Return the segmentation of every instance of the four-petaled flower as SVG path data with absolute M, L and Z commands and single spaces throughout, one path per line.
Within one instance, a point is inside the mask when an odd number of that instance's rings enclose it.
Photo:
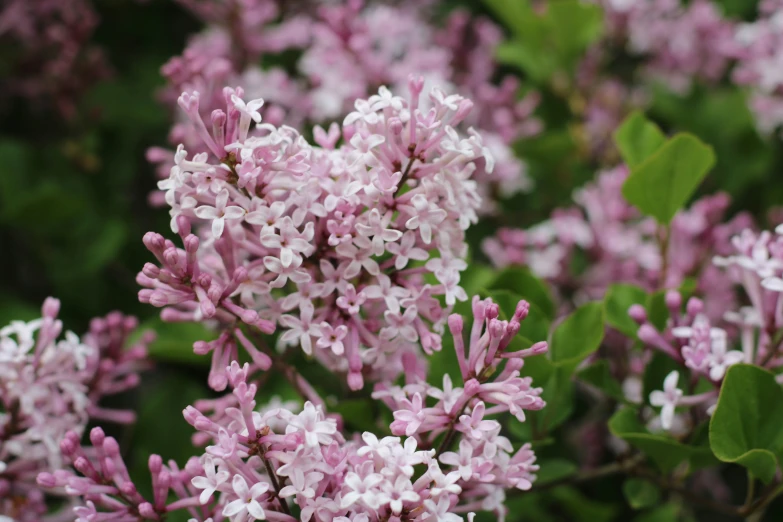
M 679 375 L 678 371 L 671 371 L 664 380 L 663 391 L 655 390 L 650 393 L 650 404 L 657 407 L 661 407 L 660 419 L 662 428 L 665 430 L 671 429 L 674 417 L 675 409 L 683 394 L 682 390 L 678 389 L 677 386 Z
M 214 207 L 207 205 L 198 206 L 195 210 L 196 216 L 202 219 L 212 220 L 212 233 L 214 238 L 219 238 L 222 236 L 226 220 L 237 220 L 242 218 L 245 214 L 245 210 L 241 207 L 233 205 L 227 206 L 229 195 L 228 189 L 223 189 L 217 195 L 215 199 L 216 202 Z
M 205 472 L 205 476 L 200 476 L 194 477 L 191 481 L 194 487 L 203 490 L 199 498 L 200 504 L 207 504 L 214 493 L 223 483 L 227 481 L 230 474 L 227 470 L 223 470 L 216 472 L 216 465 L 215 460 L 211 455 L 207 455 L 204 460 L 203 464 Z
M 228 517 L 233 521 L 244 522 L 249 515 L 254 520 L 265 520 L 266 516 L 264 511 L 257 499 L 269 490 L 270 486 L 268 483 L 262 481 L 256 482 L 253 486 L 249 488 L 246 480 L 240 473 L 233 476 L 232 484 L 233 492 L 238 498 L 227 504 L 222 511 L 222 515 Z

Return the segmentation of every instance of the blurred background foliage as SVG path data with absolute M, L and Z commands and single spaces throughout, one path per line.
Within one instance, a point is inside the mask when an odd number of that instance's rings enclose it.
M 202 26 L 172 0 L 95 0 L 101 21 L 93 40 L 105 49 L 114 74 L 84 94 L 75 118 L 66 121 L 44 104 L 33 106 L 20 99 L 0 99 L 0 323 L 37 316 L 41 300 L 50 294 L 62 299 L 62 317 L 69 329 L 83 333 L 90 319 L 116 309 L 135 315 L 159 333 L 152 353 L 157 366 L 147 376 L 137 396 L 123 399 L 135 402 L 140 420 L 122 440 L 135 449 L 131 461 L 142 470 L 151 451 L 182 462 L 194 452 L 188 442 L 192 431 L 179 412 L 197 398 L 208 395 L 205 382 L 207 360 L 191 354 L 192 342 L 207 335 L 200 325 L 164 324 L 157 319 L 157 309 L 138 303 L 135 275 L 150 257 L 140 239 L 148 230 L 167 231 L 169 218 L 165 209 L 150 208 L 147 198 L 157 181 L 144 155 L 148 146 L 165 144 L 171 117 L 155 100 L 155 91 L 162 83 L 159 67 L 184 48 L 186 38 Z M 483 3 L 468 1 L 445 2 L 447 9 L 459 5 L 494 17 L 508 30 L 509 40 L 501 51 L 504 70 L 524 76 L 526 88 L 540 90 L 543 100 L 536 113 L 545 123 L 543 134 L 518 144 L 517 151 L 526 160 L 537 189 L 506 202 L 504 213 L 469 230 L 475 259 L 481 260 L 477 242 L 500 225 L 529 226 L 547 217 L 554 208 L 570 204 L 573 190 L 592 178 L 602 165 L 582 152 L 582 131 L 576 122 L 581 100 L 573 98 L 563 86 L 585 47 L 600 34 L 601 18 L 591 9 L 572 11 L 578 0 L 562 0 L 564 9 L 550 11 L 550 18 L 529 17 L 509 0 L 493 0 Z M 715 148 L 718 163 L 699 192 L 728 191 L 732 196 L 734 211 L 748 210 L 763 224 L 770 208 L 783 203 L 783 150 L 778 139 L 758 135 L 743 90 L 726 82 L 719 88 L 696 87 L 687 95 L 678 95 L 662 87 L 653 88 L 649 115 L 665 132 L 690 131 Z M 624 484 L 617 478 L 586 489 L 553 488 L 550 495 L 510 499 L 511 520 L 566 520 L 593 522 L 631 519 L 612 499 L 625 487 L 627 497 L 654 505 L 655 493 L 643 484 Z M 537 442 L 543 466 L 541 485 L 574 472 L 553 438 Z M 375 403 L 357 398 L 332 405 L 345 416 L 347 423 L 359 429 L 378 414 L 367 410 Z M 756 8 L 753 0 L 718 0 L 728 14 L 752 18 Z M 639 522 L 670 520 L 671 504 L 633 519 Z M 484 288 L 494 274 L 474 269 L 468 293 Z M 616 55 L 611 62 L 617 74 L 633 74 L 633 59 Z M 272 376 L 269 392 L 291 395 L 283 380 Z M 328 376 L 310 368 L 318 382 L 329 382 Z M 162 438 L 159 419 L 171 419 Z M 0 44 L 0 61 L 13 52 Z M 495 280 L 498 288 L 511 286 Z M 439 376 L 450 370 L 440 366 Z

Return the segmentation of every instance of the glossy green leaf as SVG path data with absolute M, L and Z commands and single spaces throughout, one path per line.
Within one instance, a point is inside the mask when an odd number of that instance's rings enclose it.
M 537 487 L 569 477 L 575 474 L 579 467 L 574 463 L 565 459 L 558 459 L 548 459 L 540 461 L 540 469 L 537 475 L 536 485 Z
M 623 484 L 623 492 L 627 501 L 633 509 L 638 510 L 653 506 L 658 503 L 660 496 L 660 490 L 656 485 L 649 481 L 637 478 L 629 478 Z
M 609 286 L 604 298 L 604 303 L 607 324 L 617 330 L 629 337 L 635 338 L 638 329 L 638 325 L 628 314 L 629 308 L 634 304 L 639 304 L 644 305 L 647 301 L 647 293 L 642 289 L 634 285 L 628 284 L 613 284 Z
M 628 167 L 632 168 L 641 163 L 658 150 L 666 141 L 666 137 L 656 124 L 647 120 L 641 112 L 636 111 L 627 117 L 614 134 L 614 139 L 622 157 Z
M 603 338 L 604 332 L 604 308 L 602 302 L 592 302 L 581 306 L 566 318 L 562 323 L 558 325 L 553 334 L 550 346 L 551 360 L 556 363 L 569 366 L 573 370 L 585 358 L 597 350 Z
M 599 501 L 585 495 L 575 488 L 571 487 L 561 487 L 553 490 L 550 494 L 557 501 L 559 510 L 564 511 L 568 515 L 563 519 L 571 522 L 609 522 L 616 519 L 618 509 L 617 505 Z
M 550 291 L 545 282 L 533 275 L 527 268 L 519 267 L 510 267 L 500 272 L 492 282 L 486 287 L 490 290 L 508 290 L 535 305 L 543 312 L 550 321 L 554 319 L 556 310 Z
M 680 510 L 679 506 L 673 503 L 669 503 L 647 511 L 639 515 L 633 519 L 633 522 L 677 522 Z
M 576 375 L 580 380 L 597 388 L 613 399 L 620 401 L 624 401 L 625 399 L 621 385 L 611 374 L 608 361 L 601 359 L 580 370 Z
M 640 421 L 636 410 L 627 406 L 615 413 L 609 421 L 609 430 L 616 436 L 621 438 L 644 453 L 662 472 L 667 473 L 671 471 L 678 465 L 696 455 L 710 451 L 703 448 L 689 446 L 678 441 L 667 435 L 650 433 Z
M 484 0 L 487 5 L 512 30 L 512 40 L 501 44 L 496 52 L 499 62 L 520 67 L 537 83 L 547 83 L 557 73 L 572 75 L 575 67 L 589 45 L 599 38 L 603 28 L 602 12 L 599 6 L 582 2 L 578 0 L 563 0 L 548 3 L 545 10 L 533 9 L 527 0 Z
M 652 155 L 632 169 L 631 174 L 623 185 L 622 191 L 625 198 L 645 214 L 655 217 L 659 223 L 668 224 L 674 216 L 687 202 L 715 162 L 713 149 L 691 134 L 680 134 L 675 136 L 662 146 Z
M 181 322 L 165 322 L 156 317 L 141 324 L 138 331 L 151 330 L 156 334 L 155 340 L 149 345 L 149 353 L 152 358 L 160 361 L 184 363 L 206 366 L 210 365 L 210 357 L 194 354 L 192 345 L 199 340 L 209 341 L 216 338 L 216 333 L 201 323 Z
M 348 430 L 360 432 L 369 431 L 374 432 L 378 430 L 376 422 L 377 416 L 373 406 L 373 401 L 369 399 L 344 399 L 329 407 L 329 410 L 342 416 Z
M 534 425 L 537 433 L 542 434 L 549 433 L 564 422 L 571 416 L 574 406 L 574 395 L 572 375 L 572 368 L 559 365 L 555 365 L 546 381 L 535 385 L 543 387 L 542 397 L 547 403 L 543 410 L 527 412 L 528 421 Z
M 722 461 L 736 463 L 748 468 L 753 475 L 766 483 L 773 479 L 778 465 L 778 459 L 783 449 L 783 391 L 772 373 L 753 365 L 739 364 L 729 368 L 725 377 L 715 412 L 711 419 L 709 433 L 710 445 L 715 455 Z
M 646 306 L 649 322 L 661 331 L 664 328 L 669 317 L 670 313 L 665 301 L 665 291 L 659 291 L 649 295 L 647 298 Z

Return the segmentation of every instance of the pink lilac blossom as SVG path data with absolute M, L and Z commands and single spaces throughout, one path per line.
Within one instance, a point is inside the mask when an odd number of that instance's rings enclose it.
M 463 339 L 463 318 L 455 314 L 448 318 L 463 384 L 455 388 L 447 377 L 442 389 L 421 379 L 421 362 L 411 357 L 404 387 L 380 385 L 374 394 L 393 409 L 392 437 L 366 432 L 349 436 L 341 431 L 342 418 L 307 400 L 299 414 L 280 404 L 257 411 L 258 383 L 251 380 L 251 365 L 233 362 L 225 369 L 233 392 L 222 398 L 184 409 L 184 417 L 197 431 L 196 439 L 206 446 L 203 456 L 191 459 L 183 469 L 154 455 L 148 460 L 154 490 L 151 500 L 141 496 L 131 480 L 116 441 L 97 427 L 90 433 L 91 448 L 82 448 L 76 435 L 70 432 L 61 443 L 62 454 L 75 470 L 39 474 L 38 484 L 85 500 L 85 505 L 76 508 L 77 522 L 158 520 L 177 510 L 186 510 L 195 522 L 226 519 L 232 522 L 267 520 L 286 522 L 295 520 L 324 522 L 346 520 L 373 522 L 384 520 L 439 521 L 458 522 L 465 513 L 471 521 L 476 511 L 491 511 L 502 521 L 507 511 L 503 504 L 505 488 L 529 489 L 536 477 L 536 457 L 528 443 L 515 450 L 508 439 L 500 434 L 501 424 L 490 416 L 507 411 L 524 421 L 524 410 L 542 409 L 541 389 L 532 387 L 530 378 L 519 377 L 526 358 L 547 352 L 544 342 L 513 352 L 510 345 L 530 307 L 522 300 L 509 321 L 498 320 L 498 304 L 473 298 L 474 321 L 467 350 Z M 428 406 L 425 397 L 437 399 Z
M 128 338 L 136 327 L 136 320 L 116 312 L 92 321 L 89 332 L 81 338 L 68 330 L 62 337 L 63 325 L 57 317 L 60 305 L 58 300 L 49 297 L 43 304 L 42 317 L 30 322 L 14 321 L 0 330 L 0 512 L 19 522 L 67 520 L 67 513 L 50 513 L 47 507 L 44 491 L 36 485 L 36 475 L 41 471 L 54 472 L 64 467 L 59 448 L 60 441 L 68 432 L 81 433 L 91 419 L 129 424 L 135 417 L 131 411 L 107 409 L 99 405 L 101 397 L 122 392 L 138 385 L 138 366 L 146 355 L 146 346 L 151 340 L 151 332 L 144 333 L 136 344 L 128 346 Z
M 711 321 L 705 314 L 705 302 L 695 297 L 690 297 L 681 313 L 683 301 L 679 292 L 671 291 L 666 294 L 665 301 L 670 317 L 663 331 L 659 331 L 648 320 L 646 311 L 639 305 L 633 305 L 628 314 L 639 324 L 638 337 L 646 346 L 669 357 L 689 371 L 693 383 L 700 378 L 714 386 L 714 390 L 691 396 L 683 396 L 683 391 L 677 387 L 679 372 L 673 372 L 665 379 L 663 390 L 652 392 L 650 399 L 651 405 L 661 407 L 660 426 L 666 430 L 672 429 L 674 422 L 686 423 L 688 419 L 675 416 L 675 408 L 706 407 L 709 414 L 714 406 L 720 386 L 729 366 L 742 362 L 773 369 L 783 366 L 779 333 L 783 323 L 783 237 L 783 226 L 779 226 L 775 235 L 767 231 L 759 233 L 746 229 L 731 238 L 732 252 L 728 255 L 714 257 L 713 263 L 723 269 L 725 278 L 735 284 L 741 285 L 750 304 L 737 310 L 727 310 L 721 319 L 730 329 L 713 326 L 717 321 Z M 738 342 L 740 350 L 730 349 Z
M 89 43 L 98 21 L 97 15 L 88 0 L 8 0 L 0 8 L 0 44 L 5 40 L 13 43 L 21 49 L 18 60 L 13 66 L 13 74 L 7 71 L 1 94 L 22 96 L 36 102 L 50 103 L 67 118 L 74 117 L 79 97 L 95 82 L 106 77 L 110 71 L 101 50 Z
M 303 16 L 292 15 L 282 24 L 273 27 L 272 23 L 277 21 L 283 14 L 283 9 L 296 3 L 271 0 L 176 0 L 180 4 L 207 24 L 225 34 L 230 40 L 230 48 L 227 53 L 237 71 L 258 60 L 263 54 L 275 53 L 292 48 L 301 48 L 309 39 L 309 21 Z
M 526 230 L 503 228 L 496 235 L 484 241 L 483 250 L 495 266 L 526 265 L 538 276 L 550 280 L 563 294 L 572 293 L 576 302 L 601 298 L 609 284 L 620 282 L 633 283 L 649 291 L 661 288 L 677 288 L 688 278 L 696 278 L 696 292 L 704 295 L 708 307 L 705 312 L 710 318 L 720 318 L 734 303 L 732 284 L 720 271 L 708 263 L 712 256 L 730 252 L 730 236 L 750 224 L 747 216 L 739 215 L 727 223 L 722 223 L 730 200 L 725 194 L 704 197 L 676 215 L 671 225 L 668 252 L 665 263 L 660 251 L 658 227 L 652 218 L 644 218 L 622 197 L 621 188 L 629 172 L 624 165 L 599 174 L 597 180 L 576 191 L 573 197 L 578 206 L 553 212 L 552 218 Z M 572 274 L 570 267 L 577 252 L 587 257 L 589 264 L 584 274 Z
M 583 103 L 573 104 L 572 109 L 579 114 L 582 124 L 578 126 L 576 135 L 585 156 L 595 158 L 603 165 L 614 165 L 620 160 L 613 141 L 613 133 L 620 125 L 625 117 L 635 109 L 648 106 L 648 96 L 643 86 L 625 82 L 606 73 L 604 48 L 594 45 L 587 53 L 577 68 L 575 82 L 576 88 Z
M 319 146 L 310 145 L 295 129 L 262 123 L 251 132 L 251 123 L 260 121 L 261 100 L 243 102 L 241 89 L 224 90 L 225 111 L 213 112 L 211 132 L 200 117 L 198 92 L 184 93 L 178 100 L 210 151 L 190 156 L 180 145 L 168 178 L 159 184 L 172 213 L 172 229 L 182 237 L 184 250 L 152 231 L 143 240 L 160 265 L 147 264 L 138 277 L 141 300 L 163 308 L 164 320 L 215 320 L 227 333 L 236 329 L 237 320 L 268 333 L 277 325 L 283 327 L 280 346 L 297 346 L 329 368 L 345 376 L 352 389 L 361 389 L 365 379 L 393 378 L 401 372 L 404 355 L 439 351 L 448 307 L 468 297 L 459 285 L 460 272 L 466 268 L 465 230 L 476 221 L 480 200 L 472 175 L 479 159 L 491 170 L 493 157 L 476 131 L 464 138 L 455 129 L 473 108 L 469 99 L 432 88 L 422 109 L 423 78 L 412 78 L 409 83 L 410 99 L 404 100 L 383 87 L 368 99 L 357 100 L 341 127 L 333 123 L 327 132 L 317 126 L 313 134 Z M 212 386 L 222 390 L 228 383 L 223 371 L 238 347 L 227 335 L 195 347 L 199 353 L 213 352 Z M 250 348 L 255 365 L 267 370 L 269 357 Z M 199 227 L 191 234 L 191 223 Z
M 770 133 L 777 129 L 783 121 L 783 77 L 779 72 L 783 63 L 783 55 L 780 51 L 780 47 L 783 42 L 783 5 L 777 0 L 760 2 L 758 18 L 752 22 L 738 24 L 735 32 L 737 64 L 733 71 L 732 78 L 735 83 L 751 87 L 750 106 L 756 117 L 758 128 L 765 133 Z
M 265 99 L 267 103 L 262 113 L 265 120 L 278 126 L 283 121 L 299 130 L 305 121 L 321 122 L 343 117 L 352 110 L 354 99 L 368 97 L 384 84 L 396 91 L 405 90 L 409 75 L 426 73 L 426 91 L 435 86 L 447 91 L 456 91 L 472 100 L 477 107 L 458 129 L 465 133 L 471 125 L 481 131 L 486 145 L 498 160 L 494 167 L 478 160 L 475 176 L 483 193 L 488 191 L 484 182 L 492 182 L 505 196 L 531 187 L 524 165 L 509 148 L 513 142 L 537 134 L 542 124 L 531 116 L 539 101 L 535 92 L 518 99 L 519 81 L 510 75 L 495 84 L 496 66 L 493 53 L 503 34 L 488 19 L 473 19 L 464 11 L 451 13 L 444 30 L 429 23 L 431 16 L 425 3 L 390 5 L 357 1 L 339 5 L 325 3 L 318 5 L 311 20 L 297 15 L 272 28 L 274 34 L 313 34 L 311 39 L 298 41 L 291 37 L 276 38 L 304 50 L 293 75 L 275 67 L 261 69 L 250 60 L 239 65 L 231 55 L 239 45 L 226 31 L 214 29 L 193 39 L 181 57 L 173 58 L 162 70 L 170 83 L 161 95 L 170 105 L 182 90 L 201 92 L 201 113 L 206 120 L 214 110 L 221 108 L 222 84 L 241 85 L 247 96 Z M 190 152 L 206 151 L 195 129 L 186 121 L 181 121 L 172 130 L 171 143 L 183 143 Z M 160 165 L 170 161 L 170 154 L 161 149 L 151 149 L 149 159 Z M 267 47 L 263 51 L 268 54 L 281 50 Z M 258 34 L 270 32 L 269 24 Z M 488 204 L 481 210 L 489 212 L 492 207 Z M 398 21 L 392 26 L 387 23 L 391 18 Z M 309 29 L 303 32 L 301 25 L 307 23 Z
M 594 0 L 602 7 L 604 14 L 604 34 L 587 52 L 577 69 L 573 93 L 569 93 L 569 104 L 581 123 L 577 128 L 576 136 L 586 156 L 596 159 L 603 165 L 614 165 L 619 158 L 612 142 L 612 133 L 632 109 L 643 109 L 650 105 L 652 84 L 662 82 L 670 89 L 678 93 L 686 93 L 695 82 L 716 83 L 724 77 L 731 66 L 738 48 L 734 41 L 735 23 L 723 17 L 715 2 L 704 0 L 685 2 L 681 0 Z M 621 70 L 613 70 L 613 64 L 629 55 L 641 63 L 634 69 L 642 73 L 630 77 Z
M 687 3 L 680 0 L 652 0 L 646 1 L 598 0 L 605 12 L 607 32 L 611 38 L 625 42 L 626 50 L 633 55 L 644 57 L 646 71 L 651 77 L 662 78 L 675 91 L 686 91 L 694 80 L 715 82 L 721 79 L 730 65 L 730 58 L 735 49 L 733 41 L 734 23 L 724 17 L 716 3 L 706 0 L 697 0 Z
M 768 231 L 756 232 L 749 229 L 732 238 L 733 252 L 729 255 L 715 257 L 714 264 L 725 268 L 728 276 L 736 283 L 741 285 L 747 297 L 749 305 L 727 314 L 724 318 L 739 329 L 741 345 L 746 361 L 774 368 L 783 363 L 780 353 L 780 342 L 777 333 L 783 325 L 783 300 L 781 295 L 783 285 L 783 226 L 778 226 L 774 234 Z

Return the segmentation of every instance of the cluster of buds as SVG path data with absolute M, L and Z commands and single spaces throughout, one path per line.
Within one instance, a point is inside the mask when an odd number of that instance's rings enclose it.
M 43 470 L 59 470 L 64 464 L 59 449 L 60 440 L 69 432 L 81 433 L 92 419 L 126 424 L 135 420 L 132 412 L 101 407 L 99 402 L 102 397 L 123 392 L 137 385 L 139 381 L 137 371 L 146 354 L 146 345 L 152 340 L 151 333 L 145 333 L 133 346 L 128 346 L 128 339 L 137 326 L 136 319 L 116 312 L 92 321 L 89 332 L 81 337 L 69 331 L 61 338 L 63 324 L 57 317 L 60 305 L 58 300 L 50 298 L 43 303 L 42 318 L 30 322 L 16 321 L 0 329 L 0 472 L 0 512 L 19 522 L 42 521 L 48 510 L 44 493 L 36 484 L 36 475 Z
M 503 36 L 500 29 L 488 19 L 480 18 L 473 20 L 466 11 L 456 10 L 450 15 L 444 29 L 431 24 L 429 9 L 420 3 L 405 2 L 395 6 L 360 1 L 319 5 L 312 14 L 297 12 L 294 6 L 277 16 L 279 3 L 269 0 L 234 2 L 196 2 L 182 0 L 210 24 L 210 30 L 193 38 L 181 57 L 174 58 L 162 68 L 169 83 L 161 96 L 170 106 L 183 90 L 201 92 L 201 115 L 205 118 L 223 106 L 222 84 L 241 85 L 248 97 L 265 99 L 266 105 L 257 109 L 265 121 L 278 125 L 283 122 L 301 131 L 305 122 L 319 123 L 342 118 L 353 109 L 354 100 L 370 97 L 379 85 L 386 85 L 396 92 L 405 90 L 410 75 L 426 72 L 426 92 L 435 86 L 445 91 L 454 91 L 472 100 L 478 107 L 464 121 L 459 130 L 465 133 L 471 125 L 481 131 L 486 145 L 497 159 L 497 168 L 478 160 L 474 179 L 497 186 L 504 195 L 531 187 L 523 164 L 510 149 L 513 142 L 540 133 L 541 123 L 531 115 L 539 101 L 535 92 L 519 100 L 519 81 L 511 76 L 504 76 L 499 85 L 494 83 L 497 71 L 494 53 Z M 177 121 L 170 136 L 172 144 L 182 143 L 189 152 L 198 153 L 207 150 L 197 128 L 187 121 Z M 303 49 L 293 73 L 277 67 L 260 69 L 257 65 L 257 56 L 273 54 L 288 48 Z M 147 157 L 160 166 L 159 173 L 165 178 L 172 153 L 153 147 Z M 239 19 L 245 22 L 264 26 L 263 30 L 239 31 L 244 37 L 235 37 L 238 28 L 225 23 L 226 19 Z M 248 34 L 258 38 L 258 45 L 247 45 Z M 478 190 L 487 195 L 489 186 L 482 182 Z M 493 207 L 487 202 L 481 210 L 488 213 Z M 387 22 L 391 19 L 398 20 L 391 27 Z M 248 11 L 266 14 L 253 16 Z M 278 17 L 281 23 L 270 24 Z
M 689 277 L 696 278 L 698 292 L 705 296 L 706 315 L 717 320 L 734 304 L 733 282 L 709 262 L 714 255 L 725 254 L 731 251 L 730 237 L 751 223 L 747 215 L 741 214 L 728 222 L 723 221 L 730 199 L 724 194 L 704 197 L 676 215 L 671 224 L 665 258 L 661 250 L 660 229 L 652 218 L 644 218 L 622 196 L 622 186 L 628 175 L 627 167 L 621 166 L 601 173 L 595 181 L 578 190 L 573 197 L 578 206 L 555 210 L 550 219 L 525 230 L 505 228 L 499 230 L 496 236 L 486 239 L 483 245 L 484 252 L 496 266 L 526 265 L 537 275 L 552 282 L 562 295 L 573 292 L 575 301 L 601 299 L 610 284 L 621 282 L 635 284 L 648 291 L 664 288 L 677 288 Z M 585 255 L 589 261 L 586 272 L 574 275 L 571 268 L 576 255 Z
M 492 157 L 476 131 L 463 138 L 455 129 L 471 111 L 471 101 L 433 88 L 426 109 L 421 106 L 422 79 L 409 80 L 410 97 L 407 101 L 382 87 L 376 95 L 356 102 L 356 110 L 347 116 L 342 129 L 334 123 L 327 132 L 316 126 L 314 147 L 292 128 L 261 124 L 251 131 L 251 122 L 259 122 L 262 100 L 242 101 L 240 90 L 225 89 L 226 110 L 215 110 L 211 117 L 211 133 L 201 118 L 198 93 L 184 93 L 179 101 L 210 150 L 187 159 L 188 153 L 180 146 L 168 178 L 159 184 L 171 209 L 172 230 L 181 234 L 184 250 L 154 232 L 145 236 L 145 243 L 161 265 L 147 264 L 138 277 L 141 301 L 164 307 L 164 320 L 216 320 L 231 329 L 238 319 L 269 334 L 276 324 L 284 328 L 280 343 L 296 345 L 334 371 L 345 374 L 351 389 L 361 389 L 365 378 L 392 378 L 401 372 L 403 354 L 439 351 L 447 307 L 467 297 L 459 284 L 466 254 L 465 231 L 475 220 L 480 201 L 472 175 L 479 157 L 491 171 Z M 228 340 L 203 346 L 213 352 L 213 381 L 227 382 L 215 374 L 223 372 L 235 346 Z M 197 224 L 199 236 L 191 232 L 191 223 Z
M 132 481 L 115 440 L 96 427 L 90 434 L 91 447 L 81 447 L 77 434 L 69 433 L 60 445 L 63 455 L 75 470 L 39 474 L 40 485 L 87 501 L 75 510 L 78 522 L 117 520 L 131 522 L 162 519 L 173 511 L 186 510 L 195 522 L 226 519 L 233 522 L 257 520 L 323 522 L 342 520 L 371 522 L 392 520 L 460 522 L 464 513 L 471 521 L 475 511 L 492 511 L 502 520 L 505 515 L 505 488 L 529 489 L 536 477 L 535 454 L 527 443 L 515 452 L 493 415 L 510 411 L 522 422 L 525 411 L 544 407 L 539 388 L 532 388 L 530 379 L 519 377 L 526 357 L 546 353 L 546 342 L 537 343 L 526 349 L 511 351 L 512 342 L 530 308 L 523 300 L 509 321 L 498 320 L 499 307 L 490 300 L 473 299 L 474 323 L 466 351 L 462 317 L 455 314 L 448 318 L 464 386 L 455 389 L 447 377 L 442 389 L 425 383 L 416 358 L 411 358 L 404 388 L 378 384 L 375 394 L 393 409 L 392 436 L 344 434 L 342 417 L 325 413 L 322 400 L 316 395 L 297 413 L 297 407 L 279 403 L 257 409 L 258 382 L 251 381 L 253 366 L 233 361 L 226 369 L 232 393 L 218 399 L 202 401 L 184 410 L 184 417 L 197 431 L 193 441 L 206 446 L 203 456 L 191 459 L 183 470 L 153 454 L 149 461 L 154 498 L 144 499 Z M 432 407 L 422 407 L 427 396 L 438 400 Z
M 97 81 L 109 76 L 109 67 L 101 49 L 91 44 L 90 40 L 98 22 L 98 15 L 88 0 L 9 0 L 0 7 L 0 41 L 10 43 L 14 49 L 20 49 L 15 61 L 11 61 L 12 71 L 8 71 L 0 94 L 22 96 L 34 102 L 51 103 L 66 118 L 74 118 L 80 97 Z
M 626 49 L 630 54 L 643 57 L 648 73 L 656 78 L 664 78 L 673 89 L 681 91 L 688 89 L 694 80 L 715 82 L 721 79 L 731 63 L 730 58 L 735 48 L 734 41 L 735 22 L 725 18 L 715 3 L 708 0 L 686 2 L 679 0 L 654 0 L 642 2 L 626 2 L 614 0 L 598 0 L 604 10 L 607 30 L 611 38 L 626 42 Z
M 711 413 L 727 370 L 731 365 L 739 363 L 752 364 L 774 370 L 782 365 L 780 330 L 783 325 L 782 299 L 783 285 L 783 240 L 767 231 L 759 233 L 746 229 L 731 238 L 732 254 L 724 256 L 715 256 L 712 263 L 721 269 L 726 280 L 743 286 L 750 305 L 737 310 L 727 309 L 721 317 L 711 319 L 706 313 L 706 300 L 690 297 L 683 308 L 683 297 L 678 291 L 668 291 L 664 297 L 670 318 L 661 332 L 651 323 L 645 310 L 641 305 L 631 306 L 629 316 L 639 324 L 638 337 L 647 347 L 668 357 L 681 366 L 683 370 L 671 372 L 664 381 L 663 389 L 651 393 L 650 403 L 661 408 L 660 416 L 652 419 L 654 426 L 677 432 L 685 428 L 689 417 L 675 415 L 676 408 L 699 408 L 705 413 Z M 693 395 L 686 395 L 678 385 L 693 391 L 700 382 L 705 383 L 706 390 Z M 680 384 L 681 371 L 690 376 L 688 382 Z M 641 381 L 639 375 L 629 375 L 628 383 Z M 720 322 L 726 323 L 726 329 L 714 325 Z M 740 350 L 732 350 L 731 346 L 738 342 Z M 653 352 L 648 352 L 643 358 L 648 361 Z M 641 361 L 637 369 L 642 370 L 646 361 Z M 642 398 L 628 397 L 636 403 Z M 778 227 L 778 233 L 783 232 L 783 227 Z M 639 388 L 631 385 L 628 390 Z
M 759 5 L 759 17 L 752 22 L 738 24 L 735 33 L 736 56 L 737 64 L 733 71 L 732 79 L 737 84 L 751 87 L 750 106 L 756 118 L 758 128 L 765 133 L 771 133 L 783 123 L 783 82 L 778 73 L 783 57 L 780 47 L 783 42 L 783 25 L 781 21 L 783 5 L 777 0 L 762 0 Z

